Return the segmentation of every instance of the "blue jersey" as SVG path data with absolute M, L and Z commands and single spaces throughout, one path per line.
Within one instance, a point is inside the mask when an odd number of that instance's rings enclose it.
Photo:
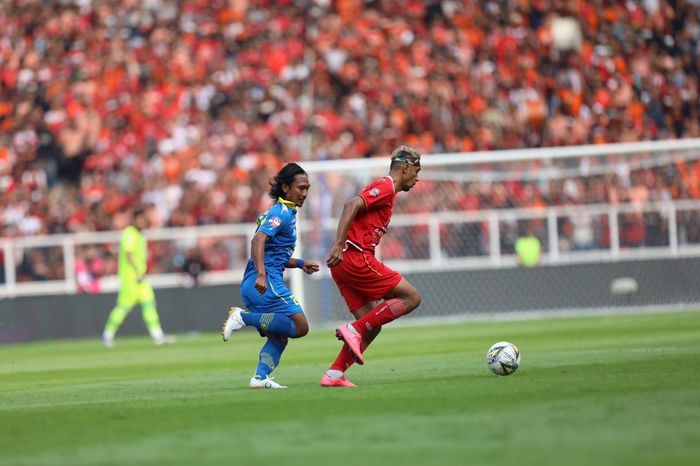
M 297 238 L 296 223 L 296 205 L 289 201 L 279 198 L 277 203 L 265 212 L 259 215 L 257 222 L 258 226 L 255 233 L 262 232 L 270 238 L 265 244 L 264 261 L 265 270 L 271 279 L 281 280 L 285 268 L 293 254 Z M 250 257 L 244 275 L 244 282 L 249 276 L 257 274 L 252 257 Z

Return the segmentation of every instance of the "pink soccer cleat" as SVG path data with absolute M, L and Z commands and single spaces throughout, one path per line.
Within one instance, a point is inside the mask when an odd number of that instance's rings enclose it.
M 326 373 L 324 373 L 320 383 L 324 387 L 357 387 L 357 385 L 349 381 L 344 375 L 339 378 L 333 378 L 329 377 Z
M 351 352 L 359 365 L 364 365 L 364 360 L 362 355 L 361 346 L 362 337 L 349 329 L 346 325 L 342 325 L 336 329 L 336 337 L 340 340 L 345 342 L 348 346 Z

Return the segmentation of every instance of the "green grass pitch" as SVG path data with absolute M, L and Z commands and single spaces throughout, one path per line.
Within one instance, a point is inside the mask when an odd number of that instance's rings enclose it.
M 225 345 L 215 333 L 195 337 L 181 336 L 176 346 L 153 347 L 145 337 L 117 339 L 117 348 L 107 351 L 95 340 L 53 342 L 0 346 L 0 465 L 250 465 L 254 464 L 307 465 L 441 464 L 446 465 L 700 465 L 700 311 L 670 313 L 559 318 L 538 320 L 464 323 L 414 327 L 389 325 L 366 354 L 367 365 L 351 369 L 349 377 L 361 386 L 356 389 L 326 389 L 319 387 L 319 378 L 340 347 L 331 330 L 314 330 L 304 339 L 291 342 L 275 375 L 289 390 L 252 390 L 247 387 L 262 340 L 250 330 L 237 334 Z M 522 367 L 513 376 L 499 377 L 489 373 L 484 361 L 487 347 L 499 340 L 513 341 L 522 351 Z

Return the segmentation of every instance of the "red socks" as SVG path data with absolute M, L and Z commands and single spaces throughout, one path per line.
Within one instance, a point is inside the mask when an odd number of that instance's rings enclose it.
M 377 328 L 392 321 L 408 312 L 406 307 L 400 299 L 395 298 L 385 301 L 374 308 L 367 314 L 352 324 L 353 328 L 362 336 L 366 332 L 374 328 Z M 352 365 L 356 362 L 352 354 L 347 345 L 343 345 L 338 356 L 329 369 L 344 372 Z M 363 337 L 362 346 L 363 353 L 368 345 Z
M 382 326 L 409 312 L 401 299 L 395 298 L 385 301 L 374 308 L 367 314 L 352 324 L 353 328 L 362 336 L 366 331 Z
M 341 349 L 339 355 L 329 369 L 344 372 L 352 365 L 356 362 L 354 357 L 346 344 L 344 344 Z M 361 349 L 363 353 L 371 342 L 363 338 L 361 345 Z
M 329 369 L 344 372 L 353 364 L 356 362 L 351 352 L 346 344 L 344 344 L 341 349 L 339 354 Z

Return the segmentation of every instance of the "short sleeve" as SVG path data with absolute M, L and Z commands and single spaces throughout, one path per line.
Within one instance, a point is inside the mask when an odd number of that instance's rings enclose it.
M 288 213 L 287 215 L 280 209 L 276 208 L 272 208 L 262 222 L 258 230 L 263 233 L 270 237 L 274 237 L 282 228 L 284 224 L 288 223 Z
M 393 184 L 386 178 L 368 185 L 360 194 L 364 201 L 367 209 L 370 210 L 390 205 L 394 195 L 395 194 Z

